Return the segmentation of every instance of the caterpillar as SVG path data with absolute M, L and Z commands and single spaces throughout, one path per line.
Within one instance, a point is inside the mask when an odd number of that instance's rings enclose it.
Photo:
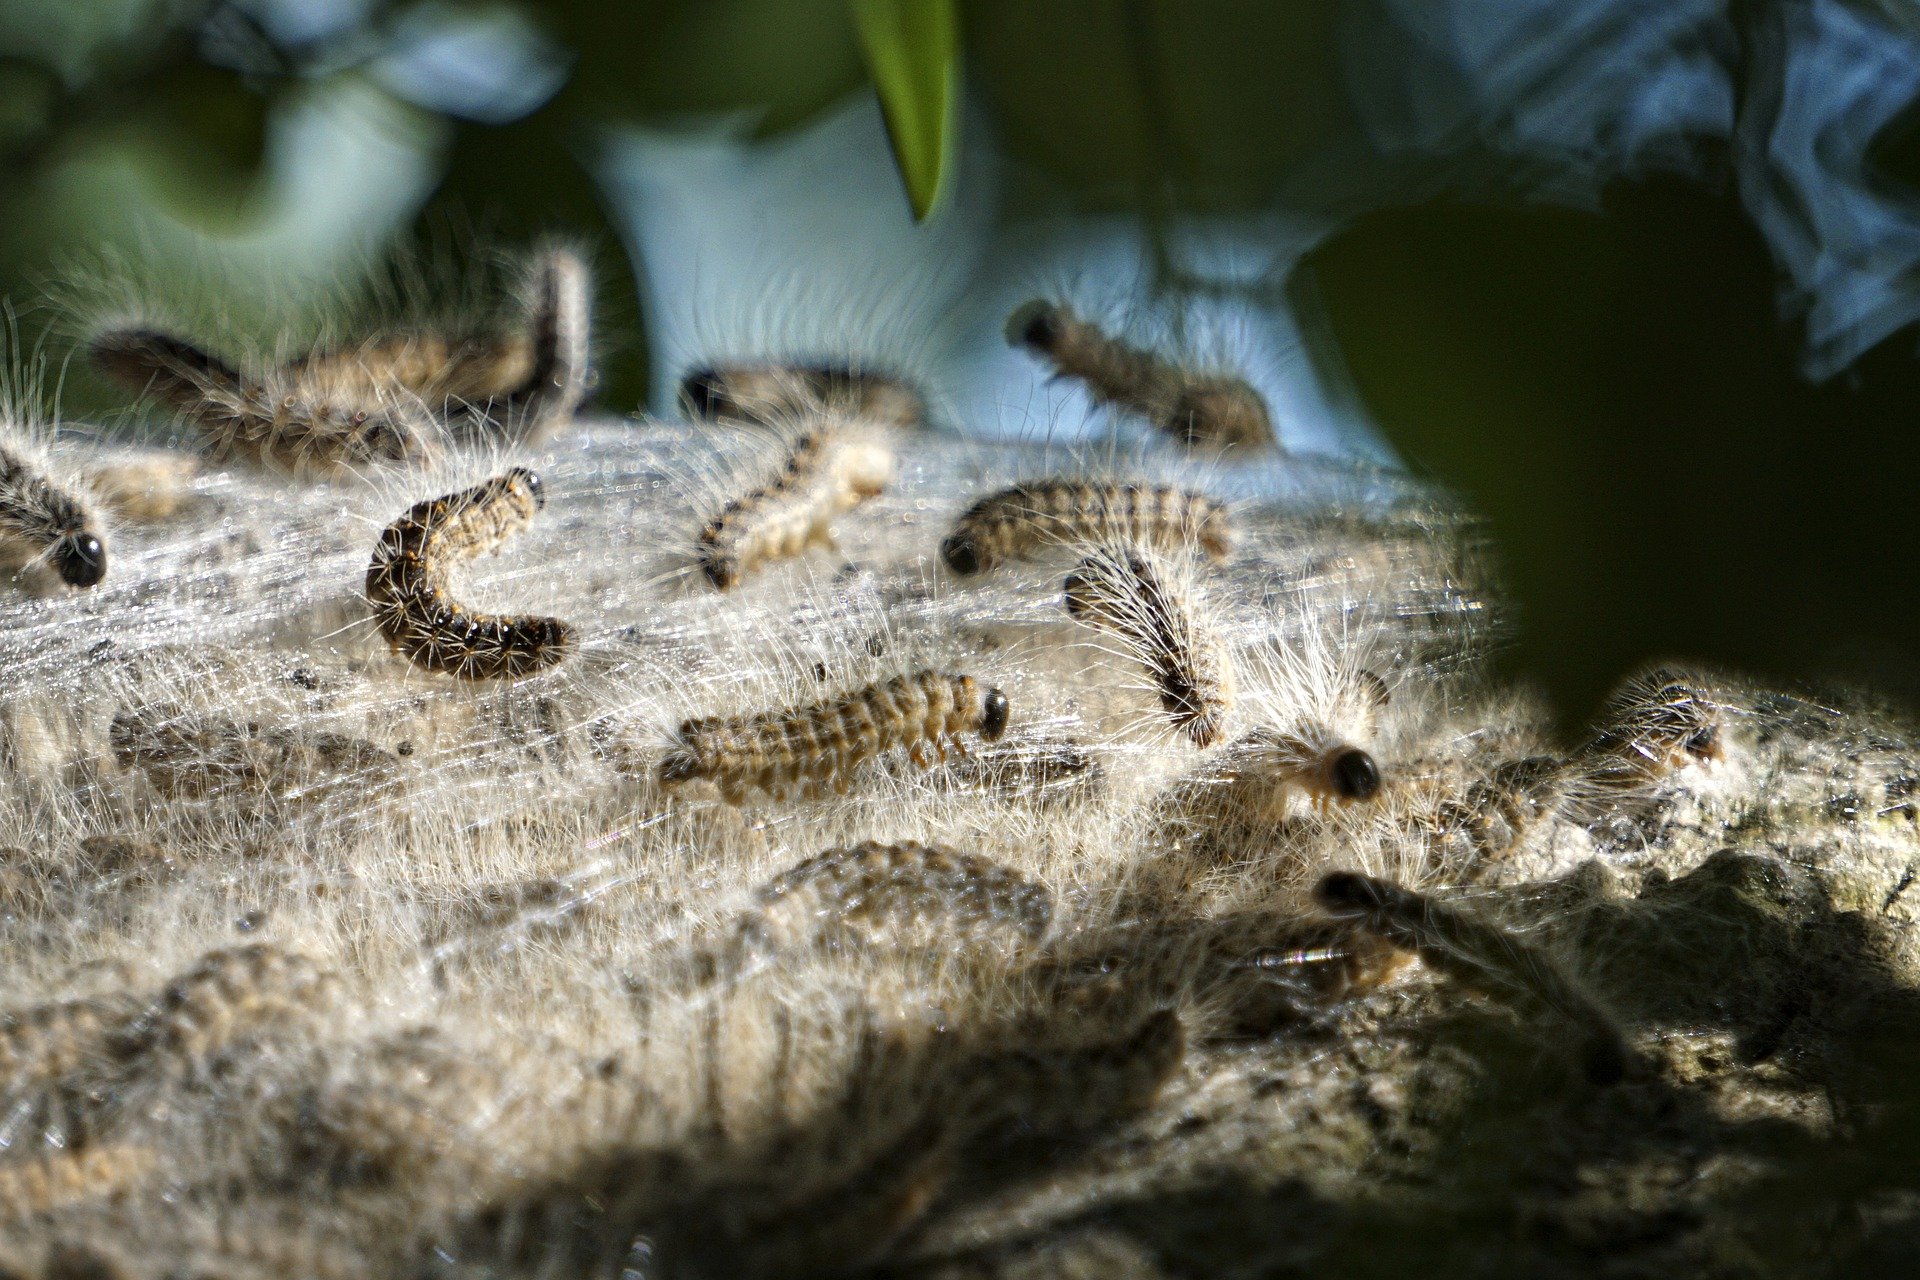
M 146 1178 L 158 1163 L 151 1148 L 122 1144 L 82 1146 L 22 1162 L 0 1165 L 0 1219 L 15 1221 L 50 1214 L 63 1208 L 120 1193 Z
M 964 513 L 941 545 L 941 558 L 952 571 L 965 577 L 981 573 L 1004 561 L 1030 556 L 1045 546 L 1061 543 L 1133 543 L 1170 553 L 1197 546 L 1210 560 L 1224 560 L 1231 547 L 1231 534 L 1226 505 L 1206 495 L 1176 487 L 1114 482 L 1097 482 L 1058 477 L 1019 484 L 978 500 Z
M 384 638 L 416 667 L 468 679 L 516 679 L 548 669 L 563 660 L 574 648 L 572 627 L 559 618 L 470 613 L 450 596 L 450 579 L 454 565 L 491 551 L 528 524 L 546 502 L 539 477 L 527 468 L 515 468 L 471 488 L 418 503 L 383 531 L 367 573 L 366 594 Z
M 315 353 L 292 362 L 285 368 L 320 383 L 361 387 L 364 395 L 377 398 L 385 389 L 400 388 L 454 426 L 497 428 L 518 439 L 537 442 L 570 420 L 584 399 L 593 379 L 590 358 L 590 291 L 586 266 L 576 253 L 556 247 L 536 257 L 528 270 L 528 309 L 521 333 L 456 335 L 426 332 L 377 338 L 342 349 Z
M 398 757 L 366 740 L 336 733 L 309 734 L 215 715 L 184 715 L 159 719 L 124 709 L 110 722 L 108 738 L 111 751 L 122 768 L 142 770 L 157 791 L 173 799 L 201 799 L 230 793 L 263 794 L 282 801 L 316 802 L 338 795 L 342 790 L 369 791 L 391 783 L 399 775 Z
M 201 1068 L 235 1044 L 273 1024 L 304 1019 L 333 1008 L 339 992 L 339 978 L 307 956 L 263 943 L 211 951 L 169 984 L 158 1001 L 126 1028 L 120 1046 L 122 1058 L 138 1061 L 158 1059 Z
M 81 492 L 59 483 L 18 444 L 0 439 L 0 565 L 15 569 L 48 567 L 68 586 L 83 589 L 99 585 L 107 573 L 107 551 L 101 521 Z
M 752 569 L 767 561 L 795 556 L 813 545 L 832 546 L 831 520 L 883 491 L 892 476 L 895 458 L 884 445 L 841 428 L 826 428 L 805 433 L 796 440 L 778 477 L 729 504 L 705 526 L 699 538 L 698 557 L 703 571 L 715 587 L 725 591 L 739 584 Z
M 1071 617 L 1120 636 L 1151 673 L 1171 722 L 1199 748 L 1218 742 L 1234 702 L 1233 670 L 1220 640 L 1199 616 L 1192 603 L 1170 582 L 1166 570 L 1142 549 L 1121 548 L 1103 550 L 1085 560 L 1065 581 L 1065 605 Z
M 1608 723 L 1576 756 L 1581 784 L 1608 791 L 1632 790 L 1650 784 L 1690 764 L 1707 764 L 1725 758 L 1724 709 L 1678 673 L 1658 669 L 1626 682 L 1610 699 Z
M 236 460 L 285 469 L 297 475 L 328 477 L 370 466 L 423 464 L 436 455 L 445 427 L 457 423 L 506 427 L 527 438 L 539 438 L 572 415 L 590 386 L 586 269 L 572 252 L 555 249 L 536 260 L 526 334 L 511 337 L 414 334 L 371 339 L 345 348 L 314 353 L 250 374 L 176 334 L 142 326 L 106 329 L 92 337 L 89 354 L 104 372 L 136 390 L 152 393 L 198 426 L 217 462 Z
M 198 461 L 189 454 L 163 449 L 118 449 L 96 458 L 85 466 L 82 473 L 87 484 L 105 506 L 122 519 L 141 522 L 155 522 L 170 519 L 189 506 L 193 499 L 191 485 L 199 470 Z
M 702 778 L 714 782 L 729 803 L 740 805 L 751 788 L 779 797 L 796 784 L 828 784 L 843 794 L 856 765 L 901 748 L 915 764 L 925 768 L 936 754 L 944 759 L 949 744 L 964 751 L 956 736 L 968 731 L 991 743 L 1005 733 L 1010 715 L 1007 697 L 998 689 L 984 689 L 968 675 L 926 670 L 876 683 L 834 699 L 799 707 L 737 717 L 688 719 L 679 727 L 676 746 L 660 761 L 659 781 L 669 787 Z
M 1385 941 L 1416 956 L 1438 972 L 1527 1009 L 1544 1009 L 1567 1021 L 1581 1032 L 1580 1055 L 1588 1076 L 1597 1083 L 1611 1083 L 1625 1076 L 1632 1060 L 1623 1031 L 1589 992 L 1544 952 L 1494 922 L 1388 881 L 1353 872 L 1334 872 L 1322 878 L 1312 892 L 1317 903 L 1335 917 L 1352 919 Z
M 1125 344 L 1060 304 L 1036 299 L 1017 307 L 1009 318 L 1005 334 L 1010 345 L 1031 350 L 1052 365 L 1057 374 L 1084 382 L 1096 402 L 1112 405 L 1141 416 L 1159 430 L 1188 445 L 1254 450 L 1276 447 L 1277 439 L 1268 407 L 1258 391 L 1243 378 L 1189 371 L 1151 352 Z
M 928 416 L 924 396 L 904 378 L 843 363 L 736 363 L 705 366 L 689 371 L 680 382 L 678 401 L 689 418 L 726 423 L 774 425 L 820 414 L 853 417 L 901 428 L 924 427 Z
M 758 893 L 755 908 L 740 922 L 739 939 L 778 946 L 823 936 L 849 935 L 882 942 L 908 934 L 935 933 L 942 939 L 1003 933 L 1011 943 L 1037 943 L 1052 919 L 1052 897 L 1045 888 L 989 860 L 942 845 L 869 841 L 810 857 L 772 880 Z

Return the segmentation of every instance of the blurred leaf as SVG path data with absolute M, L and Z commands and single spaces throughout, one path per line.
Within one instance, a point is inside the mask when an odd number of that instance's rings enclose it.
M 924 220 L 941 195 L 950 166 L 954 140 L 960 51 L 957 16 L 953 0 L 848 0 L 865 58 L 881 103 L 894 155 L 916 218 Z
M 125 108 L 125 120 L 161 192 L 171 202 L 198 215 L 233 206 L 252 193 L 265 154 L 268 98 L 247 88 L 235 74 L 197 63 L 182 62 L 153 77 L 145 87 L 144 101 Z

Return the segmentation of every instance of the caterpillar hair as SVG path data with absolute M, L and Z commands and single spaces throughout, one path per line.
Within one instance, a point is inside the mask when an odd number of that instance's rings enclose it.
M 838 793 L 847 790 L 852 770 L 865 761 L 900 749 L 923 768 L 952 748 L 965 751 L 957 735 L 971 732 L 989 743 L 1000 739 L 1009 724 L 1009 703 L 1000 689 L 985 689 L 967 675 L 927 670 L 877 683 L 834 699 L 805 706 L 738 717 L 691 719 L 681 725 L 676 746 L 661 760 L 658 779 L 669 787 L 702 778 L 714 782 L 727 802 L 740 805 L 751 788 L 780 797 L 797 784 L 830 784 Z
M 777 478 L 729 504 L 705 526 L 699 538 L 698 559 L 708 579 L 721 591 L 737 586 L 752 570 L 769 561 L 792 557 L 815 545 L 832 546 L 831 523 L 837 516 L 883 492 L 895 468 L 893 454 L 883 444 L 843 427 L 810 430 L 795 441 Z
M 1631 1059 L 1623 1031 L 1586 990 L 1546 954 L 1498 924 L 1385 880 L 1353 872 L 1335 872 L 1323 877 L 1313 889 L 1316 902 L 1335 917 L 1352 918 L 1390 944 L 1413 953 L 1433 969 L 1489 994 L 1526 1008 L 1548 1010 L 1582 1031 L 1582 1064 L 1595 1083 L 1612 1083 L 1626 1075 Z
M 1006 331 L 1009 345 L 1030 349 L 1052 365 L 1057 374 L 1083 382 L 1097 403 L 1108 404 L 1143 417 L 1161 431 L 1186 444 L 1228 449 L 1261 450 L 1275 447 L 1277 440 L 1267 404 L 1251 384 L 1238 377 L 1189 371 L 1153 353 L 1121 342 L 1060 304 L 1037 299 L 1020 306 L 1010 316 Z
M 1104 549 L 1085 560 L 1065 581 L 1065 608 L 1074 619 L 1116 634 L 1152 674 L 1163 705 L 1175 726 L 1200 748 L 1218 742 L 1234 703 L 1234 673 L 1223 643 L 1163 567 L 1142 549 Z
M 1065 543 L 1132 543 L 1173 554 L 1195 546 L 1211 560 L 1224 560 L 1231 547 L 1231 531 L 1225 504 L 1192 490 L 1123 482 L 1097 482 L 1058 477 L 1019 484 L 978 500 L 962 515 L 941 546 L 941 558 L 954 573 L 966 576 L 981 573 L 1004 561 L 1030 556 L 1045 547 Z
M 574 648 L 572 628 L 559 618 L 469 613 L 450 594 L 450 578 L 456 565 L 498 548 L 506 539 L 527 526 L 546 501 L 538 475 L 525 468 L 515 468 L 471 488 L 419 503 L 383 531 L 366 576 L 366 594 L 383 635 L 396 650 L 421 669 L 472 679 L 516 679 L 543 671 L 562 661 Z

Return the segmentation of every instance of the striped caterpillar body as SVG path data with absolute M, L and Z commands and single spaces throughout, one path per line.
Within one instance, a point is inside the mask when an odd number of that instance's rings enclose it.
M 14 568 L 47 565 L 68 587 L 89 588 L 104 580 L 107 569 L 107 552 L 100 521 L 81 494 L 58 483 L 22 451 L 8 443 L 0 442 L 0 562 Z
M 1632 1059 L 1622 1030 L 1587 991 L 1549 956 L 1500 925 L 1385 880 L 1351 872 L 1336 872 L 1323 877 L 1313 890 L 1316 902 L 1337 918 L 1350 918 L 1388 943 L 1418 956 L 1429 967 L 1479 990 L 1531 1010 L 1545 1010 L 1569 1022 L 1582 1033 L 1582 1064 L 1595 1083 L 1610 1083 L 1624 1077 Z
M 794 444 L 778 478 L 731 503 L 707 524 L 699 537 L 698 558 L 707 577 L 720 590 L 733 588 L 761 563 L 795 556 L 814 545 L 832 546 L 831 522 L 839 515 L 882 492 L 893 475 L 894 460 L 891 451 L 878 442 L 861 439 L 847 431 L 829 428 L 804 433 Z
M 856 846 L 831 850 L 806 860 L 774 879 L 758 894 L 756 909 L 742 921 L 741 932 L 776 944 L 819 936 L 848 935 L 885 942 L 905 934 L 946 939 L 1004 933 L 1012 943 L 1034 943 L 1045 933 L 1052 916 L 1052 898 L 1045 888 L 987 859 L 939 845 L 869 841 Z
M 147 1147 L 117 1145 L 89 1145 L 17 1163 L 0 1164 L 0 1220 L 16 1221 L 44 1215 L 85 1202 L 124 1193 L 152 1173 L 157 1165 L 156 1153 Z
M 420 333 L 384 337 L 306 355 L 251 377 L 183 338 L 143 326 L 106 330 L 89 344 L 95 362 L 126 385 L 154 394 L 199 426 L 218 461 L 238 459 L 307 475 L 333 475 L 369 465 L 422 463 L 434 456 L 442 429 L 451 424 L 505 428 L 520 437 L 538 439 L 571 418 L 590 386 L 588 288 L 584 264 L 571 252 L 556 249 L 535 260 L 525 333 L 508 336 Z
M 528 524 L 545 501 L 538 476 L 524 468 L 515 468 L 469 489 L 419 503 L 383 531 L 367 573 L 366 592 L 383 635 L 396 650 L 421 669 L 472 679 L 514 679 L 540 672 L 562 661 L 574 646 L 571 626 L 554 617 L 471 614 L 451 597 L 449 580 L 455 565 L 492 550 Z
M 94 361 L 122 383 L 155 396 L 197 425 L 216 462 L 240 461 L 283 469 L 299 476 L 332 477 L 367 467 L 421 464 L 438 450 L 432 427 L 413 396 L 384 395 L 371 404 L 354 386 L 302 375 L 297 366 L 251 378 L 216 356 L 173 334 L 142 327 L 108 330 L 95 336 L 89 347 Z
M 794 364 L 766 363 L 738 363 L 707 366 L 690 371 L 681 381 L 678 402 L 689 418 L 726 423 L 777 424 L 821 414 L 859 418 L 905 429 L 924 427 L 927 415 L 924 396 L 903 378 L 842 363 Z
M 844 793 L 853 769 L 866 760 L 902 748 L 913 762 L 925 768 L 935 755 L 944 758 L 949 745 L 964 751 L 956 736 L 968 731 L 991 743 L 1004 735 L 1010 714 L 1006 697 L 997 689 L 982 689 L 970 676 L 923 670 L 874 684 L 841 697 L 801 707 L 739 717 L 690 719 L 680 726 L 677 745 L 661 760 L 659 780 L 668 787 L 702 778 L 714 782 L 729 803 L 740 804 L 750 788 L 780 797 L 797 784 L 827 784 Z
M 1152 674 L 1163 705 L 1173 723 L 1198 747 L 1209 747 L 1219 740 L 1234 702 L 1234 675 L 1223 645 L 1149 554 L 1138 549 L 1123 548 L 1101 551 L 1085 560 L 1065 581 L 1066 609 L 1075 619 L 1117 635 Z
M 1053 478 L 1019 484 L 977 501 L 964 513 L 941 546 L 941 558 L 953 572 L 965 576 L 986 571 L 1002 561 L 1029 556 L 1047 546 L 1064 543 L 1132 543 L 1171 553 L 1197 546 L 1210 560 L 1223 560 L 1230 549 L 1231 534 L 1225 505 L 1198 492 L 1165 486 Z
M 1278 443 L 1267 404 L 1251 384 L 1238 377 L 1189 371 L 1153 353 L 1125 344 L 1061 305 L 1037 299 L 1018 307 L 1010 316 L 1006 332 L 1009 344 L 1030 349 L 1050 363 L 1059 375 L 1083 381 L 1097 403 L 1110 404 L 1143 417 L 1159 430 L 1189 445 L 1252 450 L 1272 448 Z

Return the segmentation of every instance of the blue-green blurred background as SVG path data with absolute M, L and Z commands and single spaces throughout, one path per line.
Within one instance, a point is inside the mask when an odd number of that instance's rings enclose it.
M 999 318 L 1031 292 L 1057 288 L 1150 316 L 1171 341 L 1233 357 L 1274 401 L 1289 449 L 1400 460 L 1458 490 L 1488 516 L 1524 614 L 1512 660 L 1578 720 L 1617 676 L 1648 658 L 1690 658 L 1795 678 L 1864 683 L 1920 704 L 1920 616 L 1908 495 L 1920 470 L 1915 326 L 1920 304 L 1920 13 L 1903 0 L 1165 0 L 1161 3 L 902 0 L 585 0 L 547 4 L 437 0 L 0 0 L 0 284 L 57 364 L 73 341 L 72 308 L 124 303 L 125 289 L 263 341 L 352 293 L 394 239 L 419 241 L 425 260 L 558 231 L 583 238 L 601 274 L 602 410 L 664 409 L 673 377 L 690 360 L 758 351 L 842 350 L 898 363 L 931 381 L 948 427 L 1068 440 L 1102 429 L 1085 402 L 1000 343 Z M 915 220 L 872 83 L 879 62 L 855 21 L 864 7 L 952 28 L 953 116 L 934 210 Z M 63 390 L 68 417 L 109 415 L 122 401 L 75 364 Z

